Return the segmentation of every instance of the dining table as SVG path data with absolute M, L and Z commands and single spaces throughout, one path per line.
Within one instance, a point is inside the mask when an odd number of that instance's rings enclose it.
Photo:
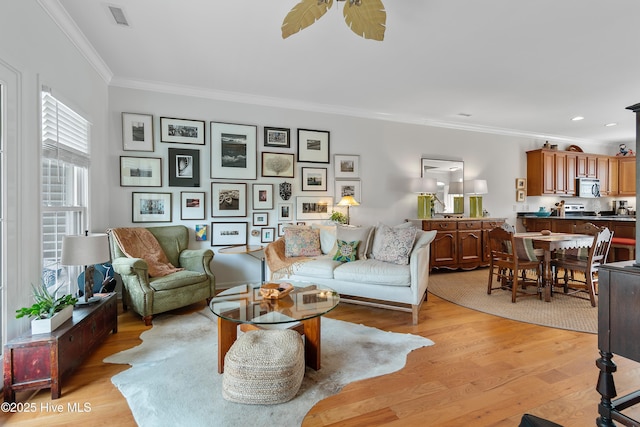
M 558 233 L 526 232 L 524 233 L 515 233 L 514 238 L 523 240 L 524 246 L 529 246 L 526 241 L 529 241 L 534 249 L 539 249 L 543 251 L 543 264 L 544 298 L 546 302 L 550 302 L 552 293 L 553 281 L 551 266 L 551 257 L 553 252 L 559 250 L 569 249 L 590 248 L 595 240 L 593 235 L 569 233 Z

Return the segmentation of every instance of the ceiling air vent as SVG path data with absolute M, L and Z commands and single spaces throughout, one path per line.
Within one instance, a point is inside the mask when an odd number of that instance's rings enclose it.
M 109 9 L 115 21 L 118 25 L 127 26 L 128 28 L 129 24 L 125 16 L 124 12 L 121 8 L 113 6 L 108 6 Z

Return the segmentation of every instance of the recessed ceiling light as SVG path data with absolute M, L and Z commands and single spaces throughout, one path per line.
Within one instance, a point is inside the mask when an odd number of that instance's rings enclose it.
M 613 122 L 612 123 L 608 123 L 604 125 L 607 127 L 617 126 L 617 123 Z
M 576 116 L 571 119 L 573 121 L 579 121 L 584 119 L 584 117 L 580 116 Z

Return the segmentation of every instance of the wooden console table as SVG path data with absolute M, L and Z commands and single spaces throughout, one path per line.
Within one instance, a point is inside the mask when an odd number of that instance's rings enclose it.
M 15 402 L 15 391 L 31 390 L 50 387 L 52 400 L 61 397 L 62 378 L 72 372 L 111 332 L 117 333 L 117 296 L 115 292 L 103 297 L 101 301 L 93 304 L 74 308 L 73 317 L 51 333 L 33 335 L 29 332 L 5 344 L 3 369 L 4 377 L 4 402 Z
M 614 420 L 626 426 L 639 426 L 639 422 L 622 413 L 623 410 L 640 403 L 640 390 L 636 391 L 614 400 L 617 395 L 614 382 L 613 374 L 618 369 L 612 359 L 614 354 L 640 363 L 640 310 L 640 268 L 632 266 L 634 261 L 605 264 L 599 268 L 598 335 L 598 345 L 601 357 L 595 362 L 600 371 L 596 388 L 601 397 L 601 401 L 598 407 L 599 417 L 596 421 L 596 425 L 600 427 L 615 427 Z

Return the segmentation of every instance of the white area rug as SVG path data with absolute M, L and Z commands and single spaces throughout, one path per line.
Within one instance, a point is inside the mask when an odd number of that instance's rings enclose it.
M 287 403 L 276 405 L 246 405 L 229 402 L 222 398 L 222 375 L 217 373 L 217 325 L 215 316 L 208 309 L 188 315 L 161 315 L 153 320 L 153 328 L 143 333 L 141 345 L 108 357 L 103 361 L 110 363 L 131 364 L 131 368 L 113 377 L 112 381 L 125 397 L 139 426 L 175 426 L 179 425 L 198 426 L 299 426 L 306 414 L 315 403 L 338 392 L 348 383 L 397 371 L 405 365 L 407 354 L 415 349 L 434 344 L 431 340 L 416 335 L 387 332 L 364 326 L 327 318 L 322 318 L 322 368 L 318 371 L 307 368 L 304 381 L 296 397 Z

